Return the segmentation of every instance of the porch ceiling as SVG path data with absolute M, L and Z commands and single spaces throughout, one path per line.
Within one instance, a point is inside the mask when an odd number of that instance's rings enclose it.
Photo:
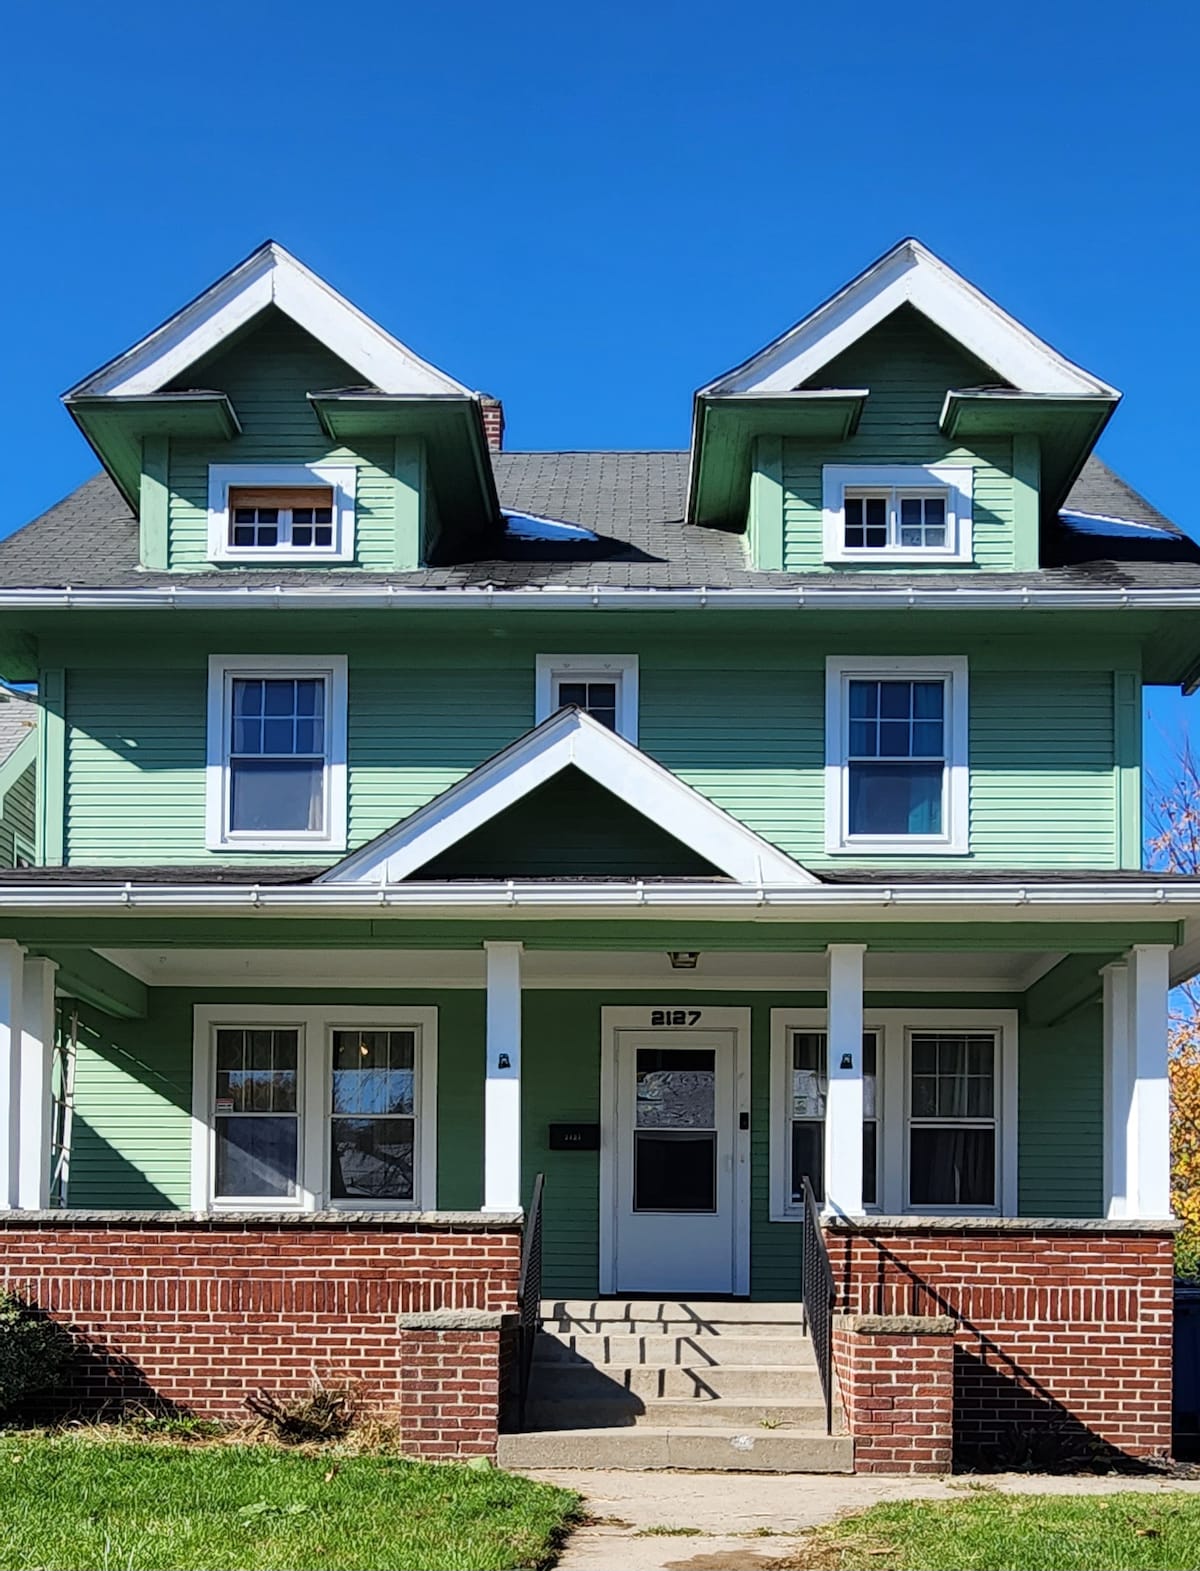
M 148 985 L 165 987 L 408 988 L 484 988 L 485 956 L 483 949 L 345 949 L 315 954 L 312 949 L 176 948 L 104 948 L 96 953 Z M 528 949 L 522 967 L 523 988 L 608 988 L 792 990 L 824 989 L 827 959 L 822 951 L 777 953 L 702 951 L 695 970 L 673 969 L 666 950 L 563 951 Z M 1024 991 L 1063 959 L 1062 953 L 1042 950 L 981 950 L 949 957 L 943 949 L 901 953 L 869 948 L 865 958 L 865 986 L 875 991 Z

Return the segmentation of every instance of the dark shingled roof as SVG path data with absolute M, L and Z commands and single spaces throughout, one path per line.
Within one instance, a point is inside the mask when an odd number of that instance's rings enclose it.
M 805 575 L 757 571 L 748 567 L 743 536 L 684 524 L 687 452 L 511 452 L 492 455 L 502 509 L 584 527 L 600 538 L 567 540 L 523 539 L 509 532 L 492 558 L 390 574 L 340 568 L 209 569 L 184 575 L 138 569 L 138 522 L 107 476 L 97 475 L 18 532 L 0 542 L 0 588 L 135 588 L 174 585 L 334 585 L 391 584 L 430 588 L 494 587 L 770 588 L 797 584 Z M 1022 574 L 939 572 L 936 583 L 946 587 L 1200 587 L 1200 548 L 1097 458 L 1089 458 L 1063 509 L 1148 526 L 1105 534 L 1058 523 L 1042 539 L 1042 571 Z M 823 587 L 897 587 L 898 575 L 857 572 L 847 575 L 819 574 Z

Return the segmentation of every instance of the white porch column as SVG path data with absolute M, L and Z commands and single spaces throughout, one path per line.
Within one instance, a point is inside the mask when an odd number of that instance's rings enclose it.
M 511 1211 L 521 1209 L 521 1112 L 520 1079 L 521 1057 L 521 942 L 486 942 L 486 1065 L 484 1124 L 484 1211 Z
M 17 1192 L 20 1110 L 20 1069 L 24 1015 L 23 1004 L 24 949 L 9 939 L 0 942 L 0 1209 L 10 1209 L 18 1204 Z
M 864 944 L 839 944 L 827 946 L 827 1032 L 828 1088 L 825 1125 L 825 1205 L 831 1212 L 855 1217 L 863 1213 L 863 1068 L 862 1059 Z
M 1128 955 L 1128 1010 L 1132 1083 L 1126 1134 L 1126 1216 L 1140 1220 L 1170 1217 L 1170 1121 L 1168 1067 L 1168 1009 L 1170 945 L 1136 945 Z
M 1102 968 L 1103 996 L 1103 1103 L 1104 1207 L 1107 1218 L 1116 1219 L 1126 1216 L 1128 1173 L 1127 1131 L 1129 1126 L 1133 1084 L 1129 996 L 1129 968 L 1125 962 L 1115 962 Z
M 55 962 L 44 957 L 26 957 L 23 974 L 23 1025 L 21 1035 L 19 1078 L 19 1126 L 17 1203 L 21 1209 L 45 1209 L 49 1203 L 52 1125 L 52 1101 L 51 1082 L 55 1026 Z

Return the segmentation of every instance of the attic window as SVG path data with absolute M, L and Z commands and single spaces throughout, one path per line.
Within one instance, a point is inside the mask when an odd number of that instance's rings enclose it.
M 218 561 L 348 561 L 353 559 L 355 469 L 349 466 L 316 465 L 312 466 L 212 466 L 209 472 L 209 557 Z
M 826 466 L 823 472 L 824 557 L 828 563 L 876 562 L 882 563 L 970 562 L 972 558 L 971 526 L 972 470 L 969 466 L 940 465 L 935 467 Z

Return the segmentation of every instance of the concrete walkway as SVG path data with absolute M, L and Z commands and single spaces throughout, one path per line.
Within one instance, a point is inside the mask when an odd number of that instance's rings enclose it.
M 1200 1482 L 1147 1478 L 996 1475 L 972 1480 L 966 1477 L 917 1480 L 893 1477 L 777 1474 L 537 1470 L 528 1476 L 578 1491 L 594 1524 L 576 1530 L 558 1563 L 560 1571 L 757 1571 L 794 1552 L 799 1534 L 846 1511 L 859 1510 L 886 1500 L 959 1498 L 979 1486 L 1018 1493 L 1200 1492 Z M 662 1529 L 685 1529 L 675 1535 Z

